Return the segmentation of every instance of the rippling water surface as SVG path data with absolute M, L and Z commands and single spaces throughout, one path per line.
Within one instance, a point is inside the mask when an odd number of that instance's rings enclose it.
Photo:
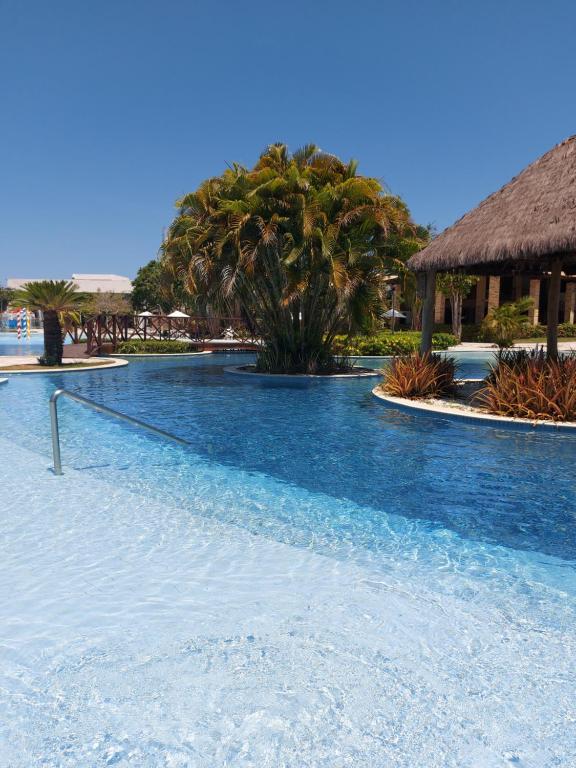
M 223 373 L 224 366 L 248 360 L 246 356 L 222 354 L 196 358 L 131 361 L 127 368 L 89 373 L 13 378 L 0 390 L 3 504 L 0 574 L 3 635 L 0 735 L 6 745 L 4 765 L 331 766 L 570 766 L 576 764 L 574 678 L 576 439 L 561 434 L 502 430 L 431 417 L 402 415 L 372 398 L 373 379 L 317 381 L 306 387 L 268 386 Z M 47 399 L 56 386 L 64 386 L 188 439 L 190 449 L 174 447 L 63 400 L 60 405 L 64 478 L 50 474 Z M 464 375 L 479 375 L 485 362 L 471 355 L 461 363 Z

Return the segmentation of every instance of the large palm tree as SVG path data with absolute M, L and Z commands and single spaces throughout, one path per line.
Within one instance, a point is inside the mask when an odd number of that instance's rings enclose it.
M 48 280 L 26 283 L 21 289 L 14 292 L 11 301 L 11 305 L 16 308 L 24 308 L 34 311 L 41 311 L 43 315 L 44 343 L 44 353 L 40 361 L 46 365 L 61 365 L 63 353 L 63 337 L 61 319 L 66 315 L 80 311 L 85 305 L 87 301 L 86 294 L 79 292 L 71 281 L 57 281 Z
M 259 369 L 276 372 L 313 372 L 333 367 L 332 345 L 335 334 L 356 327 L 381 308 L 386 264 L 392 239 L 414 234 L 406 205 L 397 197 L 385 193 L 378 180 L 358 175 L 355 162 L 346 163 L 309 145 L 291 155 L 284 144 L 270 145 L 251 170 L 234 164 L 220 176 L 208 180 L 178 202 L 179 209 L 163 247 L 164 258 L 183 279 L 191 294 L 218 308 L 228 309 L 237 301 L 265 343 L 258 360 Z

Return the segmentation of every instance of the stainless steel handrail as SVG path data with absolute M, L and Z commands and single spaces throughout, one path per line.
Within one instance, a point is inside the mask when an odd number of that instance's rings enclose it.
M 156 435 L 182 445 L 189 445 L 190 443 L 165 431 L 137 419 L 114 410 L 106 406 L 97 403 L 76 393 L 63 389 L 56 389 L 52 394 L 49 402 L 54 470 L 56 475 L 62 475 L 62 469 L 57 406 L 58 399 L 63 396 L 86 406 L 98 412 L 103 413 L 144 429 Z

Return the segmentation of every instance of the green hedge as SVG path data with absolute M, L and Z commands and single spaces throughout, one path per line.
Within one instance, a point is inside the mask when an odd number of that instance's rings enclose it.
M 420 342 L 420 332 L 400 331 L 395 333 L 383 332 L 368 336 L 356 336 L 352 337 L 336 336 L 334 350 L 336 354 L 348 356 L 388 356 L 409 354 L 418 349 Z M 451 334 L 442 332 L 433 334 L 433 348 L 439 350 L 446 349 L 450 346 L 457 344 L 457 338 Z
M 572 338 L 576 337 L 576 324 L 562 323 L 558 326 L 558 333 L 559 337 L 564 338 Z
M 535 325 L 526 324 L 523 327 L 521 332 L 518 336 L 518 338 L 535 338 L 546 337 L 547 331 L 547 326 L 539 324 Z M 558 326 L 558 336 L 561 338 L 572 338 L 576 337 L 576 324 L 560 323 Z
M 117 353 L 122 354 L 171 354 L 186 353 L 198 351 L 198 346 L 189 342 L 173 340 L 174 341 L 132 339 L 133 340 L 118 343 Z

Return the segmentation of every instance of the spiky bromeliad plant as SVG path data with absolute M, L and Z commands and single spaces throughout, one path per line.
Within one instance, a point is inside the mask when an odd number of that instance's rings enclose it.
M 520 350 L 501 351 L 497 356 L 483 387 L 475 396 L 475 401 L 490 412 L 499 415 L 537 420 L 576 421 L 576 358 L 574 354 L 548 359 L 544 350 L 539 349 L 531 352 Z
M 435 397 L 452 392 L 455 387 L 456 364 L 454 359 L 430 353 L 421 354 L 417 351 L 411 354 L 395 357 L 388 368 L 383 370 L 383 381 L 380 388 L 387 394 L 395 397 L 408 398 L 416 398 Z
M 414 231 L 407 208 L 399 198 L 385 193 L 377 180 L 357 175 L 355 162 L 346 163 L 309 145 L 291 155 L 283 144 L 269 146 L 251 171 L 236 164 L 218 177 L 208 180 L 178 202 L 179 210 L 163 246 L 164 257 L 176 274 L 183 277 L 190 293 L 211 306 L 228 310 L 238 303 L 264 344 L 258 359 L 258 368 L 270 372 L 327 372 L 335 367 L 332 346 L 335 334 L 356 327 L 381 308 L 384 288 L 384 262 L 394 238 L 413 238 Z
M 38 361 L 44 365 L 62 365 L 63 343 L 62 319 L 72 314 L 77 313 L 86 305 L 87 296 L 79 292 L 71 281 L 57 281 L 47 280 L 27 283 L 19 290 L 15 291 L 11 299 L 11 306 L 18 308 L 26 308 L 32 311 L 42 311 L 43 315 L 44 343 L 44 354 Z

